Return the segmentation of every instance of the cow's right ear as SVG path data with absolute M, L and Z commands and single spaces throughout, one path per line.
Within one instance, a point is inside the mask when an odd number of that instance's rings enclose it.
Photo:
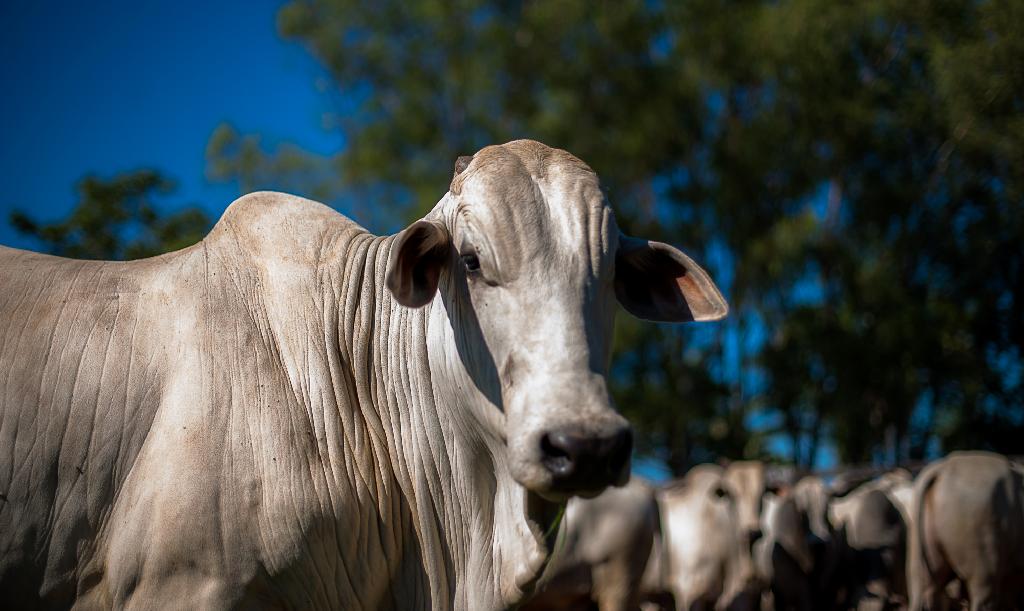
M 667 244 L 639 239 L 620 234 L 615 264 L 614 285 L 618 301 L 629 312 L 638 318 L 658 322 L 714 321 L 722 318 L 728 313 L 728 306 L 717 287 L 705 271 L 684 253 Z
M 450 238 L 446 227 L 437 221 L 429 220 L 419 220 L 408 227 L 398 235 L 390 251 L 386 273 L 386 285 L 397 302 L 407 307 L 416 308 L 424 306 L 432 300 L 437 290 L 441 271 L 450 256 Z

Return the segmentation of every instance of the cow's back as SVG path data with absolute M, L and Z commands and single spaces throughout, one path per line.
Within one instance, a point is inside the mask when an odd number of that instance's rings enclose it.
M 161 364 L 169 347 L 160 336 L 166 332 L 167 317 L 156 304 L 173 299 L 175 291 L 152 286 L 151 277 L 187 263 L 188 252 L 132 263 L 73 260 L 0 247 L 0 458 L 0 589 L 6 600 L 34 599 L 42 594 L 51 604 L 60 604 L 74 595 L 68 576 L 89 549 L 120 484 L 127 475 L 149 428 L 163 381 Z

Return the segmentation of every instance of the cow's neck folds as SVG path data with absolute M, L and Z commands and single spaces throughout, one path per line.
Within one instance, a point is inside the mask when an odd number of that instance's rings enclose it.
M 374 457 L 388 457 L 375 465 L 381 482 L 393 478 L 399 485 L 415 524 L 417 544 L 395 553 L 418 549 L 429 583 L 430 592 L 415 595 L 435 608 L 505 608 L 515 603 L 532 587 L 548 561 L 561 506 L 530 495 L 510 476 L 505 459 L 504 415 L 480 382 L 480 372 L 469 373 L 464 362 L 487 356 L 481 338 L 467 338 L 472 350 L 484 352 L 468 356 L 465 330 L 455 330 L 449 310 L 457 307 L 450 299 L 446 304 L 444 287 L 432 304 L 419 309 L 405 308 L 393 301 L 383 282 L 392 239 L 363 236 L 350 240 L 344 272 L 333 293 L 339 305 L 339 348 L 345 371 L 338 374 L 353 381 L 360 409 L 368 422 L 378 417 L 386 438 Z M 379 483 L 377 493 L 395 493 Z M 389 501 L 378 499 L 378 507 Z
M 516 602 L 531 590 L 547 563 L 554 538 L 552 528 L 562 507 L 527 492 L 510 474 L 506 458 L 505 421 L 497 372 L 466 294 L 455 276 L 445 273 L 442 278 L 438 296 L 422 310 L 425 317 L 431 382 L 435 397 L 445 397 L 446 403 L 437 405 L 441 418 L 450 418 L 460 423 L 456 430 L 463 435 L 453 445 L 476 450 L 466 456 L 464 480 L 473 482 L 460 510 L 488 517 L 487 538 L 466 541 L 470 546 L 465 552 L 472 559 L 467 571 L 456 579 L 467 584 L 488 582 L 499 597 L 494 603 L 497 607 L 506 607 Z M 480 593 L 467 592 L 470 607 L 477 607 Z

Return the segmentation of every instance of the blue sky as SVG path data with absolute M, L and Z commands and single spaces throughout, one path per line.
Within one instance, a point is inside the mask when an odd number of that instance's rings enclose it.
M 180 184 L 171 202 L 202 204 L 215 218 L 238 193 L 235 185 L 210 183 L 204 176 L 206 143 L 215 126 L 226 120 L 245 133 L 262 133 L 265 142 L 289 140 L 323 154 L 341 147 L 341 136 L 319 127 L 330 100 L 316 89 L 324 74 L 316 60 L 299 44 L 278 37 L 274 14 L 283 2 L 271 0 L 223 0 L 219 2 L 136 2 L 109 0 L 92 3 L 43 0 L 3 0 L 0 7 L 0 151 L 0 244 L 30 247 L 11 230 L 7 219 L 11 210 L 19 207 L 42 219 L 61 219 L 74 206 L 74 184 L 88 172 L 104 176 L 143 167 L 156 168 Z

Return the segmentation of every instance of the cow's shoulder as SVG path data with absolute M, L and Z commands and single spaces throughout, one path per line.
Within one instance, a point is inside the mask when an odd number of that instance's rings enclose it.
M 279 192 L 261 191 L 244 195 L 230 204 L 204 241 L 206 247 L 228 251 L 243 251 L 246 255 L 261 259 L 286 259 L 294 261 L 315 261 L 322 253 L 326 242 L 340 234 L 366 234 L 366 230 L 350 219 L 324 204 L 297 196 Z

